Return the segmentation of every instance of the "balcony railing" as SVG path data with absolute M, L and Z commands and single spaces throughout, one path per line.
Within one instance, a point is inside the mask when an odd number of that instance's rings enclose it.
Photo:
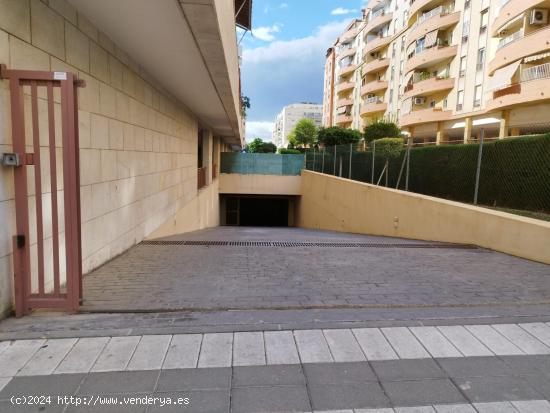
M 380 16 L 384 15 L 388 12 L 390 11 L 389 8 L 386 7 L 371 13 L 369 20 L 369 22 Z
M 366 105 L 371 104 L 375 104 L 384 103 L 383 99 L 381 97 L 375 96 L 373 97 L 372 97 L 364 99 L 364 104 Z
M 498 45 L 497 50 L 499 50 L 504 47 L 511 43 L 512 43 L 524 37 L 524 30 L 522 29 L 500 40 Z
M 528 68 L 522 70 L 520 76 L 521 82 L 525 82 L 535 80 L 546 78 L 550 78 L 550 63 L 546 63 L 544 64 Z
M 200 189 L 206 186 L 207 184 L 207 172 L 208 168 L 206 167 L 200 167 L 202 168 L 198 168 L 198 177 L 197 188 Z
M 411 27 L 411 31 L 413 30 L 421 24 L 435 16 L 442 14 L 449 14 L 453 12 L 454 10 L 454 4 L 450 4 L 452 5 L 443 6 L 443 5 L 439 6 L 432 10 L 419 16 L 417 20 Z

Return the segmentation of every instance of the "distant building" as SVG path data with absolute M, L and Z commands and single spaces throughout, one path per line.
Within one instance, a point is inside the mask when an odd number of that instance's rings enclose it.
M 298 121 L 305 118 L 313 120 L 317 127 L 322 127 L 323 105 L 310 103 L 298 103 L 286 106 L 278 115 L 276 119 L 274 129 L 272 135 L 272 142 L 278 147 L 288 147 L 288 136 Z

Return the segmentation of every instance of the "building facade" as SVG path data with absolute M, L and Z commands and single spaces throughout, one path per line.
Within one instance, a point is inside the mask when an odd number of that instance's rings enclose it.
M 543 0 L 370 0 L 361 19 L 353 21 L 327 52 L 325 71 L 323 122 L 325 126 L 339 126 L 360 129 L 373 120 L 383 118 L 395 121 L 418 142 L 467 142 L 478 137 L 482 128 L 489 137 L 503 137 L 531 133 L 545 120 L 544 114 L 550 110 L 549 94 L 544 92 L 550 84 L 550 33 L 549 16 L 550 2 Z
M 80 197 L 80 223 L 74 222 L 81 230 L 81 269 L 85 274 L 155 233 L 170 234 L 218 225 L 218 169 L 220 152 L 239 148 L 243 141 L 243 124 L 240 107 L 240 73 L 235 25 L 250 28 L 251 0 L 209 0 L 198 3 L 187 2 L 136 0 L 99 1 L 75 0 L 18 0 L 0 2 L 0 64 L 4 65 L 0 82 L 0 154 L 18 152 L 15 148 L 27 145 L 26 153 L 18 153 L 20 165 L 0 165 L 0 215 L 3 226 L 0 232 L 0 318 L 11 310 L 14 299 L 14 274 L 17 261 L 25 260 L 31 274 L 15 276 L 27 278 L 29 291 L 56 295 L 66 279 L 65 259 L 73 245 L 65 245 L 65 222 L 63 218 L 65 145 L 60 138 L 77 139 L 80 162 L 80 176 L 73 189 Z M 61 130 L 62 102 L 57 85 L 53 80 L 52 97 L 42 82 L 35 82 L 21 88 L 24 117 L 13 119 L 11 113 L 17 76 L 32 75 L 64 80 L 74 74 L 85 86 L 77 88 L 76 113 L 62 112 L 76 121 L 78 133 L 72 135 Z M 13 181 L 22 169 L 36 179 L 29 179 L 29 192 Z M 27 240 L 29 255 L 16 259 L 15 250 L 21 248 L 12 238 Z M 29 233 L 22 233 L 19 221 L 29 224 Z M 33 165 L 40 165 L 41 177 L 35 173 Z M 51 158 L 57 161 L 57 172 L 50 165 Z M 28 214 L 18 207 L 23 203 L 28 207 Z
M 323 122 L 323 105 L 308 103 L 299 103 L 286 106 L 277 116 L 272 135 L 272 140 L 275 145 L 280 148 L 285 148 L 289 145 L 288 137 L 291 132 L 298 121 L 305 118 L 313 121 L 317 127 L 321 127 Z

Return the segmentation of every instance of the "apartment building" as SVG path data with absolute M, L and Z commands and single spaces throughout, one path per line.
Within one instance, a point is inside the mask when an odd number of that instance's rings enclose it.
M 299 120 L 304 119 L 311 119 L 315 124 L 318 127 L 322 126 L 323 114 L 323 105 L 311 103 L 299 103 L 286 106 L 277 116 L 272 135 L 272 140 L 275 145 L 280 148 L 288 146 L 288 137 Z
M 220 153 L 241 147 L 244 135 L 240 104 L 240 72 L 235 25 L 250 29 L 252 0 L 159 1 L 139 0 L 10 0 L 0 2 L 0 156 L 0 217 L 3 224 L 0 234 L 0 318 L 14 307 L 21 314 L 36 306 L 75 309 L 78 305 L 78 286 L 71 282 L 158 231 L 169 234 L 218 225 L 218 169 Z
M 477 137 L 483 128 L 490 137 L 502 137 L 529 133 L 546 120 L 544 116 L 550 109 L 549 94 L 545 92 L 550 84 L 550 31 L 549 18 L 550 0 L 371 0 L 363 11 L 362 18 L 353 21 L 328 51 L 326 59 L 323 110 L 323 124 L 361 129 L 374 119 L 388 118 L 396 122 L 416 140 L 423 142 L 467 142 Z

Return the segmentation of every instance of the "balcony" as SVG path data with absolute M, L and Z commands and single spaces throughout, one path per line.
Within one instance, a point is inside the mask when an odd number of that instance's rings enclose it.
M 436 13 L 430 14 L 426 14 L 424 18 L 418 20 L 412 28 L 407 38 L 407 44 L 409 44 L 424 36 L 428 33 L 438 29 L 443 30 L 456 24 L 460 21 L 461 11 L 452 12 L 452 8 L 448 7 L 446 8 L 441 6 L 433 10 Z
M 368 63 L 363 66 L 363 71 L 362 71 L 364 75 L 374 72 L 376 72 L 384 68 L 388 67 L 390 63 L 390 59 L 386 58 L 382 58 L 384 59 L 378 59 Z
M 452 111 L 448 110 L 444 110 L 436 107 L 437 108 L 430 108 L 424 109 L 414 110 L 408 114 L 402 115 L 399 123 L 401 127 L 411 126 L 417 124 L 445 121 L 446 121 L 452 118 Z
M 336 93 L 339 94 L 340 94 L 353 89 L 355 88 L 355 83 L 353 82 L 345 82 L 338 84 L 336 87 Z
M 357 68 L 357 65 L 353 64 L 351 64 L 340 69 L 339 75 L 342 76 L 346 76 L 350 74 L 354 73 Z
M 491 75 L 497 70 L 511 63 L 531 55 L 546 51 L 550 46 L 550 26 L 545 27 L 530 33 L 523 36 L 523 31 L 519 35 L 514 34 L 508 37 L 507 40 L 501 40 L 501 44 L 489 66 L 489 74 Z
M 413 19 L 417 12 L 418 12 L 424 8 L 429 6 L 436 5 L 438 2 L 441 3 L 441 0 L 417 0 L 413 2 L 412 1 L 409 11 L 409 25 L 411 25 Z
M 355 27 L 350 29 L 341 35 L 339 41 L 341 43 L 345 43 L 345 42 L 353 40 L 357 36 L 359 32 L 359 28 L 357 27 Z
M 353 99 L 340 99 L 336 101 L 336 106 L 337 108 L 349 106 L 353 105 L 354 103 Z
M 547 2 L 547 0 L 502 0 L 503 5 L 500 10 L 497 16 L 492 25 L 492 36 L 495 37 L 503 26 L 511 20 L 528 10 L 543 4 Z
M 376 51 L 386 46 L 391 42 L 394 37 L 392 36 L 386 36 L 384 37 L 379 37 L 370 41 L 366 44 L 364 48 L 364 52 L 363 56 L 365 56 L 369 53 L 375 52 Z
M 380 27 L 390 23 L 393 18 L 393 13 L 384 11 L 386 9 L 381 9 L 379 14 L 370 19 L 368 23 L 365 26 L 364 33 L 368 34 L 370 32 Z
M 378 91 L 387 89 L 389 84 L 388 85 L 388 81 L 382 80 L 374 80 L 376 81 L 369 82 L 362 86 L 362 87 L 360 92 L 361 96 L 365 96 L 366 94 L 371 93 Z
M 370 116 L 376 113 L 385 112 L 387 109 L 387 103 L 383 102 L 381 98 L 376 97 L 369 99 L 365 100 L 365 101 L 361 107 L 361 111 L 360 114 L 362 117 L 366 116 Z
M 442 61 L 454 58 L 457 53 L 458 47 L 456 44 L 451 46 L 436 46 L 422 51 L 409 59 L 405 67 L 405 73 L 418 69 L 425 68 L 432 66 Z
M 340 115 L 336 116 L 335 121 L 336 124 L 339 125 L 344 125 L 349 124 L 353 122 L 353 118 L 351 115 L 345 114 Z
M 488 110 L 499 110 L 521 105 L 526 105 L 540 102 L 544 100 L 550 100 L 550 67 L 550 63 L 539 65 L 521 70 L 520 77 L 520 82 L 498 90 L 493 92 L 493 98 L 488 104 Z
M 405 92 L 403 96 L 403 100 L 417 96 L 426 95 L 430 95 L 435 93 L 453 89 L 455 84 L 455 78 L 447 78 L 431 77 L 431 78 L 419 81 L 405 87 Z
M 341 59 L 346 57 L 355 55 L 357 51 L 357 49 L 355 48 L 349 48 L 339 51 L 338 55 L 338 59 Z

